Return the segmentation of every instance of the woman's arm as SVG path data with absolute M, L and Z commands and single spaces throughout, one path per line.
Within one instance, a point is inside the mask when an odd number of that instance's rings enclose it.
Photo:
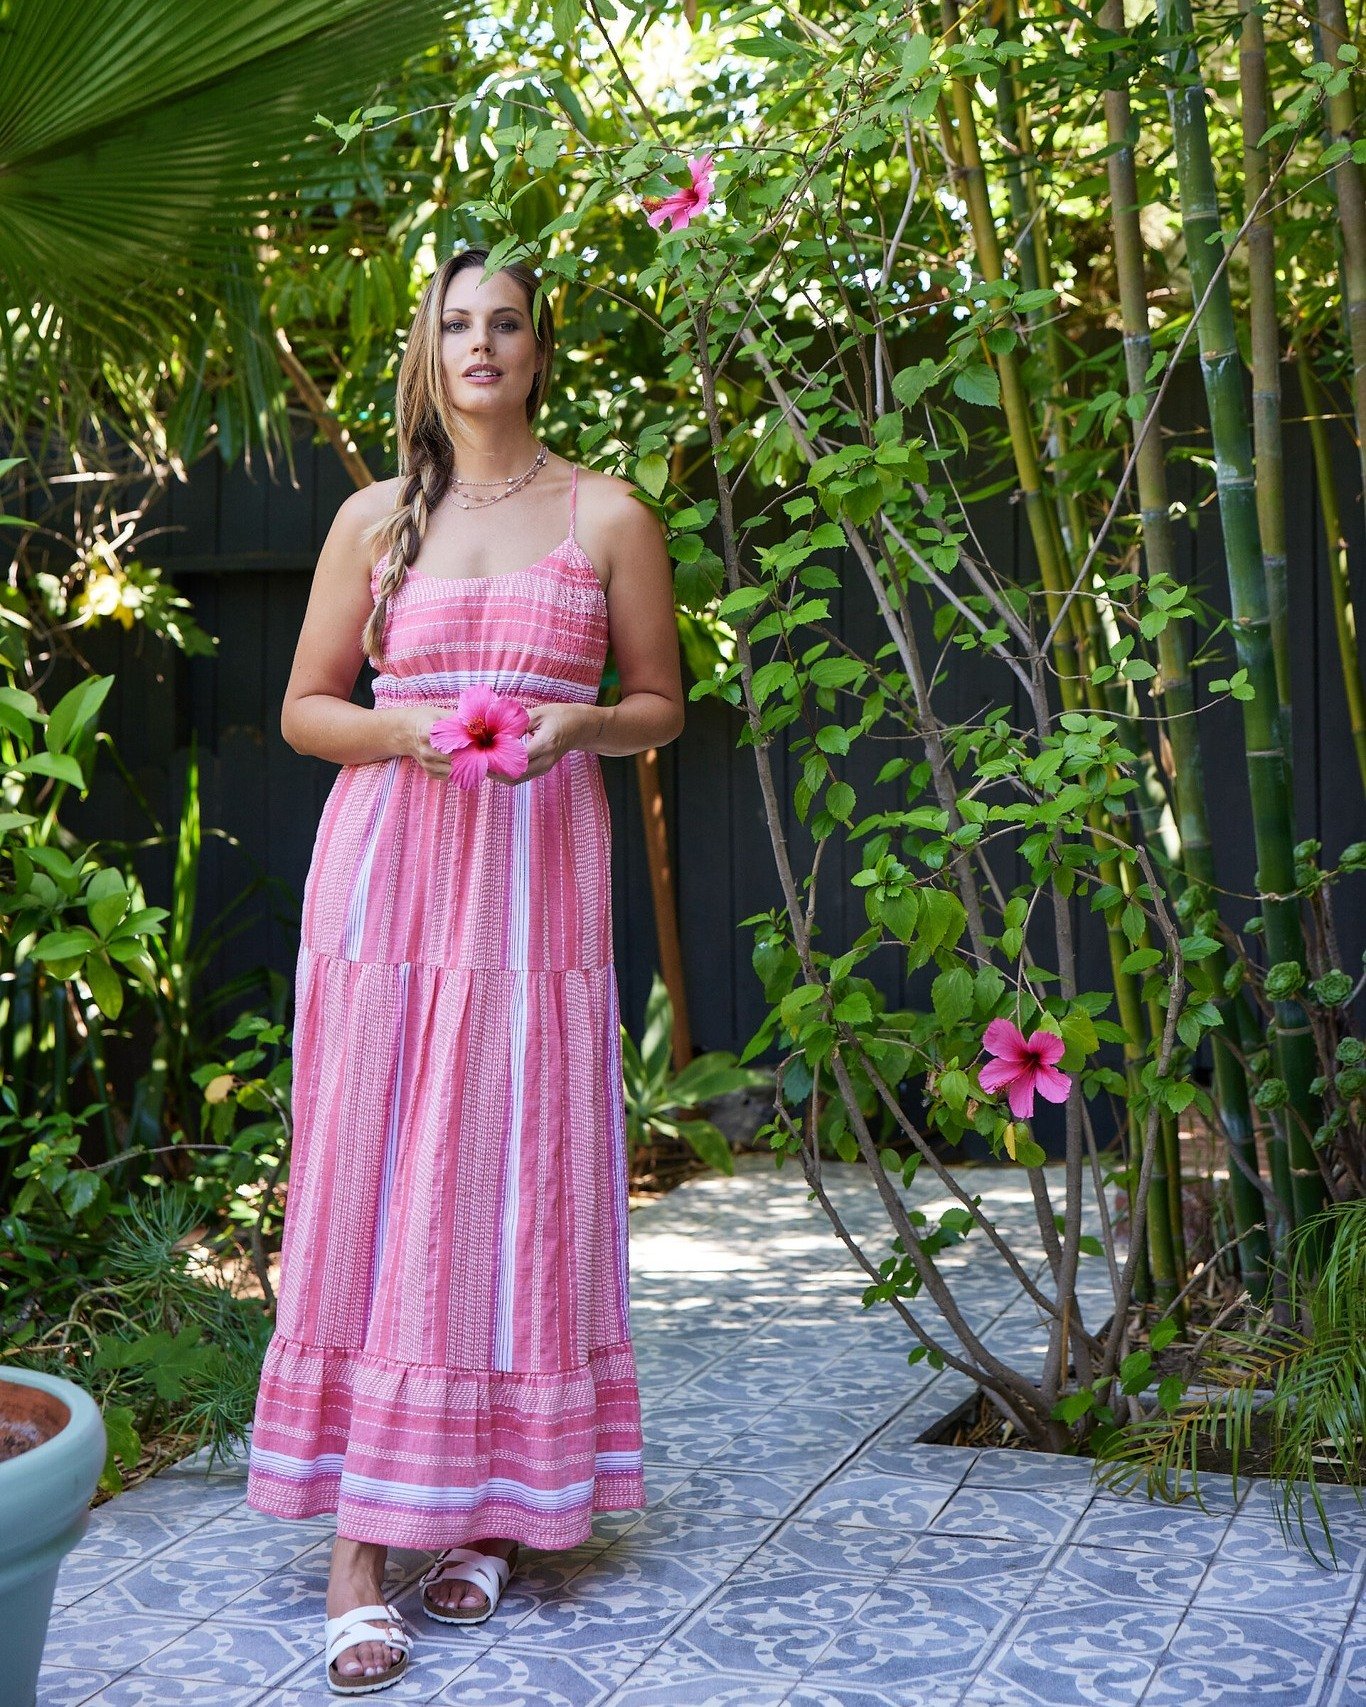
M 622 482 L 613 481 L 610 500 L 597 504 L 591 525 L 593 538 L 604 542 L 601 558 L 610 572 L 606 592 L 611 643 L 621 683 L 621 698 L 616 705 L 585 707 L 572 744 L 583 750 L 611 756 L 624 756 L 672 742 L 683 731 L 685 710 L 671 566 L 663 530 L 655 514 Z
M 359 638 L 374 606 L 370 590 L 371 562 L 363 530 L 389 511 L 396 482 L 388 481 L 352 493 L 340 506 L 318 560 L 281 713 L 281 735 L 295 751 L 342 765 L 361 764 L 403 756 L 417 757 L 434 775 L 449 775 L 450 757 L 432 750 L 426 736 L 433 722 L 454 707 L 425 704 L 370 708 L 350 703 L 363 661 Z

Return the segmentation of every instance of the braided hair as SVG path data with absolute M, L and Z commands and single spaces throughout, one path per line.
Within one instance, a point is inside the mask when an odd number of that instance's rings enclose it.
M 487 265 L 489 250 L 471 246 L 448 257 L 428 281 L 417 308 L 397 377 L 395 408 L 401 482 L 397 506 L 367 530 L 367 538 L 377 541 L 385 565 L 378 582 L 375 606 L 361 636 L 362 650 L 381 670 L 389 601 L 397 594 L 417 557 L 430 515 L 449 488 L 453 471 L 454 445 L 461 432 L 459 416 L 446 391 L 441 359 L 441 326 L 446 293 L 452 278 L 467 267 Z M 534 329 L 541 357 L 539 373 L 525 404 L 528 423 L 534 420 L 548 391 L 555 346 L 554 318 L 548 296 L 542 297 Z M 533 312 L 541 280 L 531 267 L 520 260 L 498 268 L 517 281 L 526 293 L 529 312 Z

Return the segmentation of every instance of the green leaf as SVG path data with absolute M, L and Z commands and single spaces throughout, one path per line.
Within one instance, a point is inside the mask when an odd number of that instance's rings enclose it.
M 874 902 L 877 916 L 900 941 L 909 945 L 913 937 L 919 913 L 919 897 L 917 891 L 908 889 L 896 896 L 888 896 Z
M 891 387 L 894 395 L 903 406 L 912 407 L 935 380 L 938 370 L 937 362 L 930 358 L 925 358 L 913 366 L 902 369 L 893 378 Z
M 710 1166 L 727 1175 L 733 1175 L 735 1171 L 734 1156 L 728 1141 L 714 1124 L 705 1120 L 689 1120 L 680 1122 L 678 1130 L 699 1158 Z
M 1068 1056 L 1075 1056 L 1083 1060 L 1099 1049 L 1100 1041 L 1092 1017 L 1083 1010 L 1075 1009 L 1060 1020 L 1060 1032 L 1068 1047 Z
M 1078 1421 L 1095 1407 L 1095 1396 L 1091 1389 L 1086 1388 L 1065 1397 L 1058 1402 L 1052 1413 L 1053 1418 L 1069 1425 Z
M 1179 1330 L 1176 1321 L 1171 1318 L 1165 1318 L 1155 1325 L 1149 1337 L 1151 1349 L 1155 1353 L 1160 1352 L 1176 1338 Z
M 96 946 L 96 940 L 92 934 L 83 928 L 75 928 L 50 933 L 40 938 L 31 951 L 34 958 L 45 961 L 63 960 L 76 955 L 84 955 Z
M 100 953 L 91 953 L 87 957 L 82 973 L 102 1014 L 109 1019 L 117 1019 L 123 1006 L 124 992 L 122 983 L 106 957 Z
M 852 1024 L 866 1024 L 872 1020 L 873 1012 L 867 996 L 863 991 L 854 991 L 842 998 L 835 1006 L 833 1011 L 836 1019 Z
M 1013 1145 L 1013 1159 L 1021 1165 L 1030 1168 L 1044 1165 L 1047 1159 L 1046 1154 L 1040 1145 L 1028 1135 L 1027 1130 L 1019 1123 L 1015 1123 L 1018 1130 Z
M 654 497 L 659 499 L 669 479 L 669 463 L 663 455 L 652 454 L 636 460 L 634 471 L 634 477 L 637 483 Z
M 833 818 L 847 824 L 851 818 L 856 799 L 853 788 L 847 783 L 842 781 L 834 781 L 826 792 L 825 800 L 826 808 Z
M 988 407 L 1000 407 L 1000 386 L 995 372 L 984 364 L 976 364 L 956 372 L 953 377 L 952 388 L 955 394 L 965 401 Z
M 1147 1385 L 1152 1366 L 1152 1354 L 1147 1350 L 1140 1349 L 1126 1356 L 1121 1363 L 1119 1371 L 1123 1393 L 1130 1395 L 1137 1394 Z
M 106 1439 L 106 1455 L 98 1486 L 111 1492 L 121 1492 L 125 1483 L 117 1464 L 119 1459 L 132 1470 L 141 1459 L 141 1438 L 135 1427 L 135 1413 L 131 1407 L 106 1403 L 101 1407 Z
M 954 896 L 941 889 L 927 889 L 922 892 L 921 911 L 921 941 L 929 953 L 940 948 L 951 949 L 956 943 L 966 927 L 966 913 L 961 902 Z
M 734 616 L 742 614 L 765 602 L 770 597 L 768 589 L 757 587 L 741 587 L 727 594 L 718 608 L 717 615 L 721 618 L 727 620 Z
M 45 732 L 46 743 L 51 753 L 63 752 L 94 717 L 113 685 L 114 676 L 89 677 L 65 694 L 49 716 Z
M 973 978 L 967 968 L 959 966 L 940 974 L 934 981 L 931 994 L 933 1009 L 942 1026 L 948 1031 L 969 1015 L 973 1005 Z
M 85 786 L 85 778 L 80 766 L 75 759 L 65 754 L 37 752 L 23 759 L 16 768 L 23 773 L 49 776 L 83 790 Z
M 1161 963 L 1163 956 L 1162 951 L 1152 947 L 1136 949 L 1126 957 L 1121 966 L 1121 972 L 1132 975 L 1137 975 Z

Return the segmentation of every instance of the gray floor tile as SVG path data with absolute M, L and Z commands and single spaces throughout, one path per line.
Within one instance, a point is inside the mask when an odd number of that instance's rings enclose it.
M 193 1626 L 194 1620 L 137 1613 L 118 1593 L 116 1584 L 51 1614 L 44 1650 L 44 1663 L 59 1667 L 96 1669 L 120 1675 L 132 1667 L 143 1664 L 158 1651 L 180 1640 Z
M 818 1470 L 795 1471 L 790 1469 L 770 1473 L 733 1468 L 707 1466 L 692 1472 L 683 1483 L 657 1503 L 664 1509 L 715 1512 L 722 1514 L 767 1516 L 778 1518 L 785 1516 L 806 1496 L 819 1474 Z
M 450 1707 L 597 1707 L 616 1693 L 650 1656 L 654 1638 L 621 1642 L 617 1646 L 565 1651 L 559 1646 L 507 1640 L 488 1650 L 429 1700 Z
M 1121 1602 L 1103 1594 L 1088 1600 L 1078 1595 L 1062 1607 L 1032 1605 L 1015 1620 L 963 1697 L 965 1707 L 1002 1707 L 1016 1699 L 1061 1707 L 1110 1707 L 1139 1702 L 1183 1616 L 1181 1607 L 1139 1601 Z
M 1074 1598 L 1129 1600 L 1149 1599 L 1184 1607 L 1191 1602 L 1208 1568 L 1204 1557 L 1186 1554 L 1167 1557 L 1157 1553 L 1090 1546 L 1067 1546 L 1058 1550 L 1038 1592 L 1040 1599 L 1064 1609 Z
M 985 1579 L 971 1586 L 937 1577 L 912 1575 L 904 1564 L 872 1592 L 829 1641 L 803 1676 L 803 1684 L 834 1690 L 847 1684 L 879 1690 L 895 1701 L 932 1679 L 960 1688 L 967 1684 L 990 1644 L 1015 1617 L 1027 1588 L 1021 1581 L 1016 1595 L 1003 1591 L 1001 1578 Z
M 708 1672 L 754 1676 L 771 1681 L 784 1675 L 794 1682 L 812 1665 L 837 1630 L 843 1627 L 875 1588 L 869 1581 L 797 1570 L 786 1576 L 754 1572 L 743 1567 L 670 1637 L 656 1657 L 661 1662 L 676 1662 L 681 1676 Z
M 1335 1658 L 1323 1702 L 1323 1707 L 1366 1707 L 1366 1624 L 1352 1624 L 1349 1628 Z
M 216 1678 L 172 1678 L 141 1673 L 130 1673 L 110 1683 L 94 1698 L 103 1707 L 186 1707 L 253 1707 L 259 1698 L 256 1687 L 229 1687 Z
M 67 1667 L 50 1664 L 45 1657 L 37 1680 L 36 1707 L 76 1707 L 95 1698 L 115 1680 L 117 1672 L 83 1667 Z
M 882 1529 L 898 1534 L 926 1529 L 955 1492 L 951 1484 L 922 1482 L 874 1471 L 862 1471 L 856 1465 L 847 1467 L 820 1488 L 802 1508 L 800 1516 Z
M 1132 1496 L 1120 1500 L 1104 1493 L 1097 1493 L 1068 1538 L 1074 1544 L 1087 1544 L 1120 1550 L 1155 1552 L 1165 1555 L 1185 1554 L 1208 1559 L 1218 1550 L 1231 1520 L 1227 1514 L 1205 1514 L 1187 1504 L 1172 1507 L 1161 1503 L 1149 1503 Z
M 1070 1492 L 1092 1487 L 1093 1459 L 1013 1449 L 991 1449 L 980 1452 L 964 1478 L 968 1486 L 987 1486 L 1033 1490 L 1065 1489 Z
M 1143 1699 L 1143 1707 L 1205 1707 L 1206 1703 L 1273 1704 L 1302 1707 L 1317 1701 L 1326 1683 L 1336 1652 L 1337 1634 L 1313 1630 L 1312 1621 L 1192 1608 L 1185 1616 Z
M 1337 1566 L 1317 1563 L 1302 1548 L 1288 1543 L 1271 1517 L 1238 1517 L 1233 1521 L 1195 1596 L 1196 1609 L 1212 1608 L 1251 1613 L 1295 1613 L 1312 1603 L 1316 1616 L 1345 1625 L 1361 1593 L 1366 1566 L 1366 1546 L 1337 1536 Z
M 861 1686 L 847 1680 L 820 1682 L 814 1674 L 800 1681 L 785 1699 L 782 1707 L 956 1707 L 961 1698 L 958 1682 L 947 1677 L 902 1678 L 890 1692 L 870 1685 Z
M 968 1481 L 955 1491 L 938 1513 L 929 1527 L 938 1532 L 1046 1543 L 1061 1541 L 1073 1530 L 1092 1497 L 1089 1485 L 1046 1489 L 981 1486 Z
M 617 1692 L 610 1697 L 604 1707 L 781 1707 L 788 1698 L 791 1681 L 788 1677 L 766 1679 L 750 1674 L 727 1675 L 713 1672 L 682 1674 L 674 1662 L 653 1658 L 635 1672 Z

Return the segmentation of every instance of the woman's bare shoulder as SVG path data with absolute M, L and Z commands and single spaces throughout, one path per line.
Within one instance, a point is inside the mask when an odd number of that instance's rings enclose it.
M 638 502 L 637 488 L 627 479 L 580 464 L 578 468 L 580 501 L 586 500 L 597 506 L 624 506 L 629 499 Z
M 371 525 L 389 514 L 397 506 L 404 481 L 400 475 L 390 478 L 376 481 L 350 494 L 341 507 L 344 511 L 349 508 L 356 523 L 362 527 Z

